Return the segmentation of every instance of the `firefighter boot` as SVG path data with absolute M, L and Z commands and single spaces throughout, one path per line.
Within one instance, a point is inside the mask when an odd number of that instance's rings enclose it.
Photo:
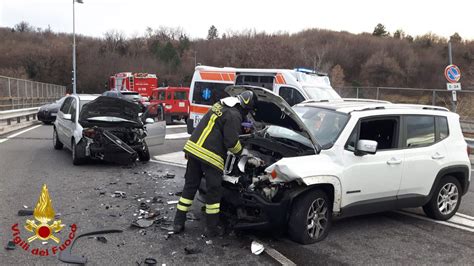
M 225 232 L 225 229 L 221 226 L 219 224 L 219 214 L 206 214 L 206 221 L 205 236 L 212 238 L 218 236 L 223 236 Z
M 182 211 L 177 209 L 174 220 L 173 230 L 174 234 L 178 234 L 185 230 L 185 226 L 186 216 L 186 212 Z

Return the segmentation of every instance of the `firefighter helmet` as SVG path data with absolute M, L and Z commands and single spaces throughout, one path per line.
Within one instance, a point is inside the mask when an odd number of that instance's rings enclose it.
M 256 97 L 252 91 L 245 91 L 238 95 L 237 96 L 238 100 L 239 99 L 241 107 L 246 110 L 253 110 L 255 107 Z

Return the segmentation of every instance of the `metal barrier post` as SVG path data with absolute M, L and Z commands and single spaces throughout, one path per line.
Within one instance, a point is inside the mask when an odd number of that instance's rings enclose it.
M 357 86 L 356 91 L 356 97 L 358 100 L 359 96 L 359 89 Z
M 432 95 L 432 105 L 435 106 L 436 104 L 436 91 L 433 90 Z
M 376 90 L 376 100 L 379 100 L 379 87 L 377 87 Z

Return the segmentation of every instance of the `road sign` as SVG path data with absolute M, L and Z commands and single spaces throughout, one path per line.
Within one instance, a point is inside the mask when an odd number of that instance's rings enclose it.
M 446 67 L 444 73 L 446 78 L 448 82 L 453 83 L 457 83 L 460 79 L 461 77 L 461 73 L 459 69 L 456 65 L 451 64 Z
M 450 91 L 456 91 L 461 90 L 461 83 L 447 83 L 447 90 Z

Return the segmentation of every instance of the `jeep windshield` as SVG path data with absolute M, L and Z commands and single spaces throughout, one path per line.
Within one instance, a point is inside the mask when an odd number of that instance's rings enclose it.
M 349 115 L 331 110 L 314 107 L 302 106 L 297 106 L 293 108 L 293 109 L 300 118 L 323 149 L 327 149 L 331 148 L 337 139 L 344 128 L 349 118 Z M 304 137 L 300 135 L 302 138 Z

